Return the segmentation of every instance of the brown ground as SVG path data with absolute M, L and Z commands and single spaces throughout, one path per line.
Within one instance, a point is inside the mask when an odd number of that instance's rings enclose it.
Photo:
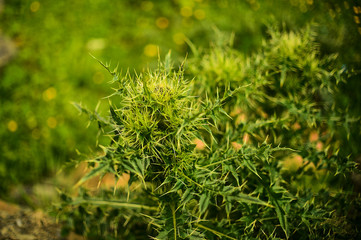
M 0 201 L 0 240 L 11 240 L 15 239 L 20 240 L 52 239 L 56 240 L 59 239 L 63 239 L 60 235 L 60 226 L 54 222 L 54 220 L 49 217 L 41 211 L 33 211 L 29 209 L 25 208 L 21 208 L 18 206 Z
M 46 240 L 50 239 L 59 240 L 82 240 L 86 238 L 70 232 L 69 236 L 61 237 L 61 228 L 60 224 L 56 224 L 54 219 L 50 217 L 41 210 L 34 211 L 26 207 L 21 207 L 17 205 L 8 203 L 0 200 L 0 240 Z M 85 163 L 81 164 L 70 173 L 64 174 L 59 174 L 55 177 L 57 184 L 51 183 L 40 183 L 26 189 L 27 191 L 15 188 L 12 192 L 11 190 L 9 199 L 19 200 L 23 200 L 25 194 L 27 201 L 24 203 L 37 208 L 43 208 L 55 201 L 59 201 L 57 192 L 55 189 L 55 185 L 59 185 L 63 188 L 68 188 L 69 191 L 73 190 L 74 194 L 78 191 L 72 188 L 79 180 L 83 176 L 89 171 Z M 93 192 L 95 192 L 101 188 L 111 189 L 115 183 L 115 179 L 112 175 L 108 174 L 100 181 L 99 176 L 98 176 L 88 180 L 82 186 Z M 126 185 L 129 178 L 128 174 L 121 177 L 117 183 L 117 187 L 122 187 Z

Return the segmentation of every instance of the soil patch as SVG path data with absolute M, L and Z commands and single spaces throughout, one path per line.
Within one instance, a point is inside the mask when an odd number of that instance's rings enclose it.
M 26 240 L 49 239 L 59 240 L 63 239 L 60 234 L 60 225 L 55 223 L 55 221 L 40 210 L 34 211 L 30 209 L 26 208 L 22 208 L 16 205 L 6 203 L 0 200 L 0 240 Z

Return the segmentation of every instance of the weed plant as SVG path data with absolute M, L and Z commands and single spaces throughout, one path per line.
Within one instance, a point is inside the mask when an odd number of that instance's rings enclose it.
M 125 174 L 130 176 L 127 189 L 100 190 L 96 196 L 81 188 L 77 198 L 61 193 L 62 203 L 57 210 L 65 224 L 64 232 L 73 230 L 92 239 L 267 239 L 271 238 L 294 239 L 355 239 L 360 236 L 359 216 L 360 206 L 360 196 L 353 192 L 349 174 L 355 170 L 355 164 L 348 154 L 349 148 L 341 149 L 344 138 L 354 134 L 349 128 L 360 125 L 360 118 L 348 116 L 345 109 L 339 109 L 335 101 L 339 86 L 351 75 L 336 64 L 336 55 L 321 57 L 313 32 L 309 28 L 299 32 L 284 32 L 270 29 L 270 39 L 264 41 L 261 50 L 248 57 L 232 48 L 232 42 L 216 44 L 208 50 L 200 51 L 191 44 L 194 56 L 182 63 L 178 69 L 173 68 L 170 53 L 156 69 L 133 74 L 127 73 L 123 75 L 101 63 L 113 77 L 114 91 L 108 98 L 110 112 L 106 118 L 75 103 L 78 109 L 99 125 L 100 132 L 110 138 L 109 146 L 101 146 L 105 153 L 87 161 L 91 169 L 80 181 L 78 185 L 97 175 L 113 174 L 117 180 Z M 290 167 L 289 162 L 296 166 Z
M 167 49 L 172 49 L 172 57 L 184 56 L 189 49 L 185 42 L 186 36 L 197 46 L 204 46 L 211 40 L 221 44 L 220 38 L 214 37 L 213 27 L 236 33 L 234 48 L 243 53 L 252 53 L 260 47 L 265 33 L 265 23 L 274 22 L 284 22 L 288 30 L 296 30 L 312 21 L 319 22 L 317 41 L 321 44 L 321 54 L 337 51 L 345 69 L 351 70 L 355 65 L 360 68 L 360 13 L 357 2 L 330 0 L 326 1 L 280 0 L 235 1 L 231 0 L 174 0 L 170 1 L 134 0 L 113 1 L 103 0 L 54 1 L 48 0 L 36 1 L 4 0 L 0 13 L 0 35 L 8 36 L 16 47 L 16 53 L 11 61 L 0 68 L 0 120 L 2 127 L 0 131 L 0 196 L 7 199 L 11 198 L 10 190 L 16 185 L 26 185 L 26 190 L 32 184 L 54 174 L 63 162 L 76 157 L 75 147 L 84 153 L 91 146 L 95 147 L 90 136 L 96 135 L 96 126 L 85 129 L 69 102 L 73 101 L 82 102 L 89 106 L 95 105 L 98 98 L 107 95 L 109 90 L 104 83 L 106 74 L 88 57 L 88 52 L 102 59 L 117 59 L 122 67 L 140 70 L 149 63 L 152 69 L 157 66 L 157 45 L 162 53 Z M 338 95 L 337 103 L 343 103 L 342 109 L 349 107 L 349 115 L 360 115 L 360 93 L 359 74 L 348 79 L 348 84 L 342 85 L 341 90 L 349 94 Z M 352 143 L 361 142 L 360 138 L 350 135 Z M 344 146 L 353 148 L 352 152 L 359 152 L 357 146 Z

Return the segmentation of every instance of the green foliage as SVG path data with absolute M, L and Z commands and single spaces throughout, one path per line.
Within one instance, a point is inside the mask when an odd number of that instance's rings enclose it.
M 260 0 L 255 1 L 209 0 L 132 0 L 114 1 L 104 0 L 52 1 L 48 0 L 36 1 L 13 0 L 2 2 L 0 9 L 0 38 L 4 35 L 14 43 L 16 55 L 0 69 L 0 122 L 4 127 L 0 129 L 0 194 L 4 199 L 9 197 L 8 190 L 17 184 L 31 184 L 54 174 L 62 163 L 69 159 L 76 158 L 76 147 L 83 153 L 90 146 L 95 147 L 91 139 L 96 131 L 95 127 L 85 128 L 77 119 L 77 113 L 68 102 L 74 101 L 93 106 L 100 97 L 109 94 L 105 84 L 105 71 L 99 70 L 98 65 L 86 54 L 89 52 L 101 59 L 116 59 L 122 69 L 133 68 L 140 70 L 149 64 L 153 69 L 157 64 L 157 45 L 162 56 L 171 48 L 173 57 L 185 56 L 190 49 L 185 42 L 189 39 L 197 46 L 203 46 L 212 40 L 217 44 L 222 44 L 223 40 L 213 33 L 215 28 L 236 33 L 234 48 L 243 53 L 252 53 L 260 47 L 265 34 L 265 23 L 276 22 L 283 22 L 286 28 L 292 30 L 298 29 L 313 21 L 319 24 L 316 30 L 318 34 L 317 41 L 321 43 L 320 53 L 339 52 L 343 68 L 349 72 L 360 67 L 360 36 L 356 19 L 359 15 L 354 9 L 355 5 L 346 1 Z M 356 74 L 339 89 L 349 94 L 336 95 L 342 110 L 349 106 L 349 116 L 360 115 L 360 76 Z M 339 147 L 347 153 L 349 148 L 355 153 L 359 148 L 356 143 L 361 141 L 357 136 L 350 134 L 351 144 Z M 359 128 L 351 127 L 348 132 L 357 132 Z M 342 114 L 336 112 L 336 117 Z
M 357 218 L 349 213 L 360 210 L 360 196 L 353 193 L 349 174 L 355 170 L 355 162 L 346 154 L 347 149 L 340 151 L 344 135 L 359 134 L 348 132 L 347 126 L 359 126 L 361 120 L 356 117 L 345 117 L 345 109 L 340 109 L 335 101 L 339 86 L 349 77 L 337 64 L 334 56 L 321 56 L 312 31 L 308 28 L 299 33 L 270 30 L 270 38 L 264 42 L 260 50 L 248 57 L 221 41 L 208 50 L 200 51 L 194 48 L 195 54 L 186 64 L 182 63 L 178 70 L 174 70 L 169 53 L 156 69 L 133 74 L 122 75 L 110 70 L 108 65 L 101 64 L 113 75 L 114 92 L 108 97 L 109 107 L 108 117 L 102 117 L 96 112 L 91 112 L 80 105 L 76 106 L 98 124 L 100 130 L 111 139 L 109 145 L 103 146 L 104 154 L 88 161 L 92 169 L 79 183 L 79 185 L 91 177 L 111 173 L 118 179 L 124 174 L 130 175 L 127 189 L 102 190 L 96 197 L 82 191 L 76 199 L 63 194 L 63 201 L 58 211 L 67 223 L 66 228 L 74 230 L 91 238 L 122 239 L 143 239 L 147 236 L 156 239 L 267 239 L 271 238 L 320 239 L 357 238 L 360 234 Z M 297 156 L 300 162 L 295 171 L 287 166 L 287 162 Z M 196 147 L 194 139 L 204 142 L 204 147 Z

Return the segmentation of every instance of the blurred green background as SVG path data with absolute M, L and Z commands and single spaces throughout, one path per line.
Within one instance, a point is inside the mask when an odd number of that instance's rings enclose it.
M 212 42 L 216 44 L 221 41 L 219 32 L 235 33 L 235 47 L 246 54 L 256 51 L 267 36 L 267 26 L 276 25 L 287 30 L 297 30 L 311 23 L 316 30 L 323 54 L 339 53 L 339 60 L 347 71 L 356 72 L 340 90 L 346 94 L 338 95 L 340 106 L 349 106 L 349 113 L 360 117 L 361 95 L 360 75 L 356 70 L 361 68 L 361 5 L 359 1 L 267 0 L 249 0 L 245 1 L 227 0 L 162 0 L 152 1 L 130 0 L 117 1 L 97 0 L 60 1 L 44 0 L 0 0 L 0 198 L 9 198 L 9 191 L 15 186 L 29 186 L 55 174 L 66 161 L 77 158 L 76 149 L 86 153 L 95 148 L 96 126 L 87 127 L 86 117 L 80 117 L 78 112 L 70 102 L 80 102 L 91 109 L 96 107 L 99 98 L 107 96 L 111 91 L 107 82 L 112 79 L 90 54 L 105 62 L 111 62 L 112 68 L 119 64 L 119 69 L 132 71 L 154 66 L 157 62 L 158 50 L 162 57 L 170 50 L 174 59 L 182 60 L 187 54 L 193 55 L 187 41 L 198 47 L 205 48 Z M 358 140 L 351 137 L 350 148 L 355 155 L 360 154 Z

